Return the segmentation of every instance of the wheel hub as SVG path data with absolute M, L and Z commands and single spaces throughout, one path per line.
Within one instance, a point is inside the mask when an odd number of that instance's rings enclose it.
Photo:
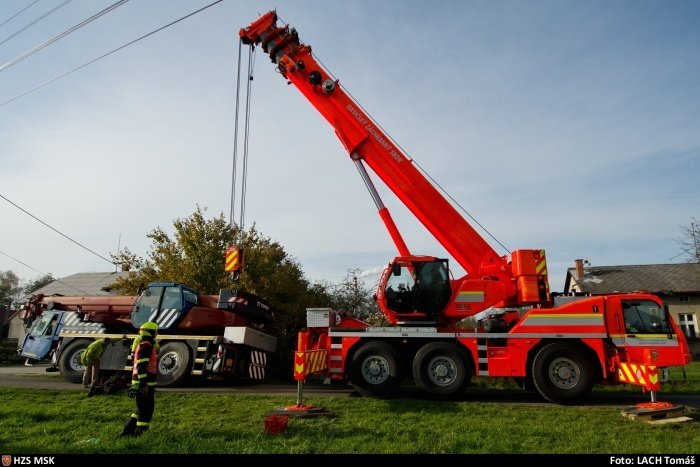
M 381 384 L 389 377 L 389 365 L 387 361 L 380 357 L 374 356 L 365 360 L 362 369 L 363 378 L 368 382 L 374 384 Z
M 550 379 L 555 386 L 561 389 L 570 389 L 574 387 L 579 383 L 581 375 L 581 370 L 575 362 L 566 358 L 557 358 L 550 364 Z
M 454 361 L 445 357 L 438 357 L 431 360 L 428 364 L 428 377 L 434 384 L 442 386 L 450 384 L 453 382 L 457 374 L 457 367 Z

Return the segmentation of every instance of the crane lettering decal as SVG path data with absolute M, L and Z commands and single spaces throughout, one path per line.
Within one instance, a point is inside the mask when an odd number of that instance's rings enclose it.
M 352 104 L 348 104 L 346 108 L 355 118 L 380 145 L 383 148 L 388 151 L 391 157 L 399 163 L 403 162 L 403 157 L 393 145 L 383 137 L 381 132 L 357 109 Z

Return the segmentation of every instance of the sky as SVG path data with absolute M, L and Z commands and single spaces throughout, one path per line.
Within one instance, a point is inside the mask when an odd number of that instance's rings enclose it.
M 546 249 L 552 291 L 562 291 L 566 272 L 579 257 L 594 266 L 683 262 L 678 243 L 683 226 L 700 217 L 700 4 L 696 1 L 543 1 L 349 0 L 342 2 L 308 0 L 244 1 L 226 0 L 17 99 L 9 100 L 207 5 L 215 0 L 132 0 L 0 71 L 0 194 L 70 238 L 106 258 L 125 247 L 146 258 L 152 245 L 146 234 L 158 227 L 172 234 L 174 220 L 188 217 L 200 206 L 208 217 L 230 216 L 239 30 L 274 8 L 282 21 L 296 28 L 302 41 L 390 136 L 490 233 L 479 231 L 500 255 L 516 249 Z M 351 270 L 359 269 L 368 285 L 397 253 L 354 166 L 330 126 L 292 85 L 287 85 L 263 51 L 257 51 L 252 84 L 245 225 L 280 243 L 300 264 L 308 280 L 338 282 Z M 50 272 L 55 277 L 116 270 L 114 266 L 51 230 L 0 197 L 0 271 L 10 270 L 26 281 Z M 63 0 L 1 0 L 0 5 L 0 67 L 107 8 L 117 0 L 73 0 L 16 35 Z M 374 181 L 412 253 L 448 257 L 447 253 L 375 176 Z M 464 273 L 452 262 L 456 276 Z

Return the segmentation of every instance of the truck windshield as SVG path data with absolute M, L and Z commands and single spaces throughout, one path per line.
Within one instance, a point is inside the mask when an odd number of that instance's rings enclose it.
M 153 319 L 156 316 L 164 287 L 160 286 L 149 286 L 141 295 L 136 303 L 134 311 L 132 314 L 132 323 L 136 328 L 145 322 Z
M 626 300 L 622 302 L 626 332 L 638 334 L 666 334 L 670 332 L 668 321 L 665 310 L 652 300 L 648 300 L 628 301 Z
M 56 314 L 43 314 L 35 323 L 30 333 L 33 336 L 52 335 L 54 327 L 58 317 Z

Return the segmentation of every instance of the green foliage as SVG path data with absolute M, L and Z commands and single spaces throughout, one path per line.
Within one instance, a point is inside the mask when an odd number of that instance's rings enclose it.
M 22 290 L 24 294 L 28 295 L 41 288 L 55 281 L 55 279 L 50 273 L 37 278 L 25 285 Z
M 0 307 L 5 307 L 16 306 L 20 294 L 22 289 L 19 284 L 19 279 L 17 275 L 11 271 L 0 272 Z
M 156 395 L 156 409 L 150 431 L 138 438 L 119 438 L 118 433 L 134 408 L 134 401 L 123 394 L 85 398 L 84 392 L 0 388 L 0 443 L 4 454 L 205 454 L 350 454 L 491 453 L 588 454 L 592 453 L 639 454 L 694 454 L 700 444 L 700 434 L 695 422 L 654 426 L 622 417 L 618 406 L 567 407 L 518 402 L 522 394 L 500 402 L 488 402 L 488 397 L 473 396 L 458 402 L 405 399 L 381 400 L 361 398 L 306 398 L 305 403 L 326 407 L 335 417 L 289 418 L 287 431 L 274 435 L 264 433 L 264 419 L 272 409 L 291 405 L 290 397 L 211 393 L 183 393 L 159 391 Z M 698 421 L 700 414 L 690 408 L 689 415 Z
M 118 279 L 114 288 L 122 293 L 135 295 L 150 282 L 171 281 L 188 285 L 202 294 L 218 294 L 220 289 L 240 288 L 272 302 L 276 319 L 263 330 L 278 337 L 278 355 L 283 363 L 279 366 L 280 375 L 288 377 L 292 374 L 291 367 L 292 352 L 296 343 L 296 332 L 305 326 L 305 311 L 307 307 L 328 306 L 330 296 L 323 285 L 311 284 L 305 277 L 300 264 L 286 252 L 280 244 L 261 234 L 254 226 L 242 233 L 237 226 L 230 227 L 222 214 L 209 220 L 204 217 L 204 209 L 198 207 L 190 217 L 173 221 L 174 232 L 172 236 L 158 226 L 146 236 L 153 241 L 148 259 L 140 258 L 127 249 L 112 257 L 116 263 L 131 271 L 128 277 Z M 245 269 L 234 285 L 224 268 L 226 246 L 233 244 L 234 238 L 245 253 Z

